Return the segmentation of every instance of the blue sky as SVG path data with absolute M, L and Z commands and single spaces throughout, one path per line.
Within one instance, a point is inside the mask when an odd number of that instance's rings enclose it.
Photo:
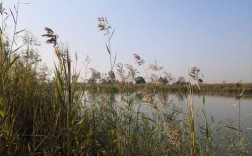
M 72 1 L 68 0 L 28 0 L 20 2 L 29 2 L 29 5 L 21 5 L 20 12 L 18 29 L 26 28 L 32 31 L 38 38 L 41 42 L 40 53 L 44 61 L 51 67 L 53 67 L 53 52 L 51 47 L 44 44 L 44 39 L 40 37 L 45 26 L 49 27 L 56 31 L 60 36 L 62 41 L 68 43 L 72 52 L 77 52 L 79 59 L 79 69 L 81 69 L 82 63 L 87 54 L 91 59 L 90 67 L 93 67 L 102 72 L 109 72 L 109 57 L 106 51 L 105 43 L 106 39 L 97 28 L 97 18 L 103 16 L 107 17 L 112 25 L 115 29 L 115 33 L 112 43 L 113 53 L 117 52 L 118 56 L 117 62 L 134 64 L 132 55 L 136 53 L 143 57 L 147 63 L 154 63 L 155 60 L 176 77 L 183 76 L 187 77 L 188 69 L 194 66 L 198 66 L 204 75 L 204 80 L 209 83 L 226 81 L 227 82 L 237 82 L 242 79 L 245 82 L 252 82 L 252 0 L 208 0 L 204 1 L 198 0 L 121 0 L 76 0 Z M 3 1 L 6 7 L 12 8 L 16 1 Z

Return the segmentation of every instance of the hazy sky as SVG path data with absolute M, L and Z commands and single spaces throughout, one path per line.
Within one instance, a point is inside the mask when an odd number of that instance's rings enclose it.
M 60 35 L 61 40 L 68 43 L 73 53 L 77 51 L 80 67 L 87 54 L 91 59 L 90 67 L 94 67 L 100 71 L 105 72 L 109 71 L 109 57 L 105 45 L 106 38 L 97 30 L 97 18 L 103 16 L 107 17 L 112 25 L 115 29 L 115 33 L 112 43 L 112 48 L 118 55 L 117 62 L 128 63 L 134 63 L 132 54 L 136 53 L 143 57 L 147 63 L 154 63 L 155 60 L 176 77 L 181 76 L 186 76 L 189 68 L 194 66 L 198 66 L 204 75 L 204 80 L 209 83 L 226 81 L 227 82 L 237 82 L 242 79 L 245 82 L 252 82 L 252 0 L 207 0 L 203 1 L 197 0 L 112 0 L 25 0 L 23 2 L 29 2 L 30 4 L 20 6 L 19 22 L 18 29 L 26 28 L 32 31 L 38 38 L 41 42 L 40 53 L 44 61 L 51 67 L 53 66 L 53 52 L 51 47 L 44 44 L 44 40 L 41 36 L 44 32 L 44 27 L 46 26 L 51 28 Z M 14 0 L 4 1 L 6 7 L 13 8 Z

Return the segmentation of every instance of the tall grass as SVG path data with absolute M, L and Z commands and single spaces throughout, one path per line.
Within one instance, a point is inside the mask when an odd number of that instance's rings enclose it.
M 114 89 L 109 89 L 104 93 L 98 89 L 94 90 L 78 87 L 78 82 L 80 78 L 80 73 L 73 64 L 78 60 L 72 58 L 68 47 L 59 41 L 59 37 L 51 28 L 45 28 L 45 34 L 41 36 L 46 37 L 46 42 L 52 45 L 53 49 L 52 55 L 56 56 L 54 75 L 54 79 L 48 77 L 49 73 L 42 67 L 39 59 L 31 51 L 32 45 L 25 46 L 25 52 L 19 47 L 14 48 L 15 39 L 19 31 L 16 30 L 18 10 L 16 14 L 10 13 L 14 20 L 14 36 L 6 38 L 5 32 L 1 30 L 0 41 L 0 142 L 0 155 L 193 155 L 211 155 L 209 143 L 211 139 L 211 133 L 207 119 L 206 111 L 204 109 L 205 126 L 202 128 L 205 139 L 204 145 L 200 143 L 200 138 L 197 138 L 196 131 L 194 102 L 193 98 L 194 92 L 193 83 L 188 84 L 188 99 L 189 109 L 187 117 L 183 116 L 183 113 L 170 98 L 169 91 L 164 89 L 165 83 L 159 83 L 159 77 L 166 78 L 170 83 L 172 80 L 172 75 L 164 71 L 163 67 L 158 65 L 156 61 L 147 68 L 143 67 L 148 78 L 148 86 L 138 87 L 130 83 L 138 73 L 137 69 L 133 65 L 123 64 L 122 63 L 115 65 L 116 56 L 113 61 L 112 58 L 110 40 L 113 35 L 108 33 L 109 28 L 104 29 L 108 36 L 108 42 L 106 46 L 110 56 L 111 74 L 115 66 L 117 73 L 118 79 L 110 75 L 110 79 L 114 79 L 112 85 L 119 89 L 115 95 Z M 237 148 L 242 150 L 244 154 L 250 154 L 245 139 L 242 138 L 240 132 L 241 127 L 239 125 L 239 142 L 244 143 Z M 198 69 L 194 67 L 190 74 L 191 78 L 196 80 L 199 91 L 200 87 L 198 81 Z M 137 64 L 142 66 L 144 61 L 141 57 L 135 54 L 134 57 Z M 107 19 L 101 17 L 98 22 L 108 24 Z M 180 95 L 182 96 L 187 95 L 187 92 Z M 156 91 L 161 87 L 161 92 Z M 86 63 L 86 70 L 89 63 Z M 7 40 L 12 37 L 12 41 Z M 151 76 L 146 72 L 151 72 Z M 132 85 L 134 89 L 132 93 Z

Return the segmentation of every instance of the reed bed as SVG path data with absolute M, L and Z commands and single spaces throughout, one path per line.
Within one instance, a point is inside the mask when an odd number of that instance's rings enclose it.
M 99 18 L 99 29 L 104 32 L 108 40 L 106 47 L 110 58 L 109 85 L 105 90 L 99 85 L 91 83 L 83 87 L 79 87 L 80 73 L 73 64 L 77 59 L 72 59 L 68 47 L 59 42 L 59 37 L 51 28 L 45 28 L 45 34 L 46 42 L 52 45 L 53 49 L 52 55 L 55 55 L 57 59 L 55 63 L 54 78 L 50 78 L 50 74 L 40 62 L 39 56 L 33 48 L 35 44 L 32 36 L 26 36 L 26 42 L 25 50 L 21 51 L 21 47 L 14 48 L 15 38 L 21 31 L 16 30 L 18 10 L 10 13 L 14 21 L 14 30 L 12 41 L 7 40 L 5 31 L 1 31 L 0 40 L 0 155 L 125 155 L 213 155 L 218 152 L 212 137 L 212 129 L 205 110 L 203 110 L 203 126 L 199 127 L 201 135 L 197 136 L 196 132 L 195 115 L 193 96 L 196 89 L 203 95 L 203 105 L 204 103 L 204 92 L 198 78 L 199 69 L 195 67 L 189 73 L 192 82 L 188 82 L 186 92 L 182 89 L 177 93 L 188 105 L 188 111 L 184 112 L 169 99 L 169 90 L 165 89 L 165 84 L 157 85 L 159 76 L 165 78 L 169 81 L 173 80 L 171 74 L 165 72 L 163 67 L 155 63 L 146 68 L 144 59 L 135 54 L 134 58 L 137 65 L 144 69 L 149 85 L 134 85 L 127 82 L 135 78 L 138 71 L 128 64 L 116 64 L 116 54 L 112 57 L 113 52 L 111 42 L 114 31 L 110 31 L 110 27 L 106 18 Z M 241 130 L 229 124 L 227 128 L 231 133 L 226 138 L 226 153 L 230 155 L 251 155 L 251 149 Z M 6 14 L 2 13 L 3 19 L 8 18 Z M 150 68 L 153 74 L 147 73 Z

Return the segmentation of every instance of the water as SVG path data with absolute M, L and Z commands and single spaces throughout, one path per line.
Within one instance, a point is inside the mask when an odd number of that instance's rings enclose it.
M 205 120 L 203 120 L 202 110 L 205 108 L 206 113 L 209 125 L 213 127 L 212 132 L 213 130 L 213 140 L 215 144 L 219 146 L 220 151 L 218 153 L 222 155 L 227 152 L 227 142 L 229 139 L 231 143 L 238 143 L 240 138 L 245 138 L 246 142 L 249 144 L 248 147 L 251 147 L 252 143 L 252 99 L 239 99 L 227 97 L 215 96 L 206 96 L 206 101 L 204 105 L 203 102 L 202 97 L 194 96 L 194 100 L 196 115 L 196 134 L 198 137 L 200 133 L 199 130 L 199 125 L 205 124 Z M 233 140 L 231 138 L 236 135 Z M 220 131 L 215 131 L 218 130 Z
M 203 98 L 200 96 L 193 96 L 195 109 L 196 117 L 201 115 L 202 113 L 203 108 L 205 107 L 206 112 L 208 120 L 212 120 L 212 117 L 216 122 L 221 121 L 232 121 L 238 124 L 239 120 L 241 121 L 241 125 L 243 129 L 245 128 L 249 130 L 251 129 L 252 131 L 252 99 L 243 99 L 239 100 L 235 98 L 230 97 L 212 96 L 206 96 L 205 99 L 205 104 L 203 104 Z M 175 96 L 172 96 L 171 99 L 173 99 L 175 104 L 180 106 L 180 107 L 184 108 L 184 112 L 187 112 L 188 103 L 187 100 L 182 100 Z M 239 111 L 240 113 L 240 119 L 239 116 Z M 240 104 L 240 108 L 239 110 L 239 106 Z
M 205 107 L 207 117 L 208 121 L 214 119 L 215 123 L 220 121 L 225 122 L 233 122 L 237 127 L 240 120 L 240 125 L 242 129 L 246 129 L 252 132 L 252 99 L 237 99 L 233 97 L 211 96 L 205 96 L 205 104 L 203 104 L 203 97 L 195 95 L 194 97 L 193 95 L 196 118 L 200 118 L 202 115 L 202 109 Z M 182 99 L 175 95 L 168 95 L 166 98 L 168 104 L 178 108 L 182 109 L 181 112 L 185 114 L 188 112 L 188 102 L 186 98 Z M 135 110 L 139 109 L 139 105 L 141 105 L 140 111 L 147 114 L 152 112 L 153 107 L 146 103 L 146 99 L 142 99 L 136 98 L 136 94 L 132 94 L 129 96 L 123 96 L 123 100 L 132 98 L 134 99 Z M 85 95 L 85 100 L 90 101 L 97 100 L 101 95 L 106 97 L 106 94 L 101 94 L 93 96 L 87 92 Z M 164 108 L 159 100 L 161 98 L 157 95 L 153 97 L 154 101 L 160 109 L 168 109 L 171 107 Z M 116 94 L 115 99 L 118 105 L 126 104 L 122 99 L 121 95 Z M 239 115 L 240 112 L 240 117 Z
M 196 135 L 200 137 L 200 130 L 199 126 L 204 125 L 206 122 L 203 114 L 203 110 L 205 110 L 206 117 L 208 122 L 212 129 L 213 139 L 220 145 L 225 143 L 222 140 L 226 140 L 223 138 L 227 137 L 229 130 L 238 134 L 240 128 L 240 131 L 241 136 L 245 137 L 247 142 L 252 143 L 252 99 L 237 99 L 232 97 L 212 96 L 206 96 L 204 105 L 203 103 L 203 96 L 193 96 L 194 101 L 195 113 L 195 119 Z M 134 99 L 133 106 L 133 111 L 139 111 L 145 114 L 151 118 L 156 116 L 153 113 L 156 109 L 161 111 L 161 113 L 170 113 L 175 110 L 179 112 L 178 118 L 181 118 L 181 122 L 183 120 L 188 123 L 188 101 L 185 97 L 183 99 L 178 96 L 174 95 L 168 95 L 166 98 L 166 105 L 162 101 L 160 95 L 152 96 L 154 105 L 150 105 L 147 101 L 147 98 L 138 98 L 136 94 L 134 93 L 128 96 L 124 95 L 124 96 L 116 94 L 115 96 L 115 100 L 118 107 L 124 106 L 128 104 L 124 100 Z M 100 95 L 96 95 L 91 98 L 86 94 L 87 101 L 91 101 L 97 99 Z M 106 97 L 106 94 L 101 95 Z M 219 131 L 215 131 L 219 129 Z
M 206 99 L 205 107 L 206 111 L 209 116 L 212 115 L 215 120 L 220 121 L 233 121 L 238 124 L 240 120 L 241 122 L 241 128 L 244 129 L 244 128 L 250 130 L 252 127 L 252 99 L 241 99 L 240 101 L 238 100 L 239 99 L 216 96 L 207 96 Z M 203 106 L 202 101 L 201 103 L 202 99 L 203 98 L 195 96 L 197 97 L 194 97 L 195 101 L 195 109 L 199 111 Z M 240 118 L 239 115 L 239 111 L 240 113 Z

